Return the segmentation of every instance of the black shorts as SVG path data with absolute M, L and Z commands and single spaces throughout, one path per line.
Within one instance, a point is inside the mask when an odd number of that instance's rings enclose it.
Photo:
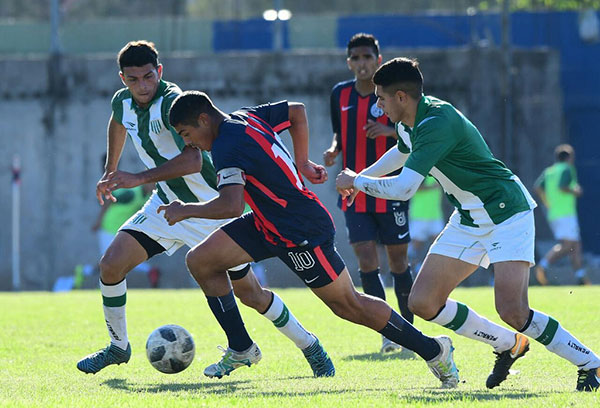
M 275 246 L 266 241 L 261 232 L 256 229 L 254 221 L 254 214 L 250 212 L 220 228 L 252 257 L 255 262 L 274 257 L 281 259 L 290 269 L 296 273 L 309 288 L 320 288 L 334 281 L 345 268 L 344 262 L 338 253 L 334 245 L 334 236 L 316 247 L 300 246 L 289 248 Z
M 352 211 L 348 211 L 344 212 L 349 239 L 350 244 L 366 241 L 376 241 L 384 245 L 402 244 L 410 242 L 408 215 L 408 206 L 407 202 L 394 202 L 392 205 L 392 211 L 385 213 L 377 213 L 373 212 L 361 213 L 356 213 Z

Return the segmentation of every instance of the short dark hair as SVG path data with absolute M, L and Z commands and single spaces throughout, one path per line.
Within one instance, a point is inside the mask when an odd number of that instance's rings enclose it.
M 207 113 L 212 116 L 217 110 L 213 103 L 206 93 L 199 91 L 191 90 L 193 91 L 185 91 L 174 100 L 169 112 L 169 122 L 171 126 L 184 125 L 198 127 L 197 119 L 200 114 Z
M 158 52 L 153 42 L 142 40 L 138 41 L 132 41 L 126 44 L 118 53 L 117 60 L 121 71 L 126 67 L 132 67 L 130 66 L 140 67 L 150 63 L 156 68 L 158 67 L 159 63 L 158 56 Z
M 378 40 L 372 34 L 361 33 L 354 34 L 347 44 L 347 54 L 350 58 L 350 49 L 361 46 L 368 46 L 372 48 L 376 56 L 379 56 L 380 53 Z
M 562 145 L 558 145 L 555 149 L 555 157 L 557 161 L 562 162 L 566 161 L 574 155 L 574 151 L 573 147 L 569 144 L 560 144 Z
M 423 77 L 419 68 L 419 64 L 417 60 L 403 57 L 398 57 L 386 62 L 378 68 L 373 77 L 374 84 L 385 88 L 394 87 L 393 92 L 400 90 L 404 91 L 415 100 L 419 100 L 423 92 Z

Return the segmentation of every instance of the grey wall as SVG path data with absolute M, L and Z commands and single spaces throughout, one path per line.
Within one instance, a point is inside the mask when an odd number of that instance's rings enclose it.
M 66 58 L 60 62 L 58 79 L 50 82 L 49 65 L 45 60 L 0 60 L 0 164 L 0 184 L 5 192 L 0 197 L 0 211 L 5 221 L 0 231 L 0 289 L 10 289 L 11 275 L 10 251 L 11 233 L 10 163 L 14 154 L 19 154 L 23 161 L 21 220 L 22 275 L 24 289 L 49 289 L 57 276 L 70 274 L 77 263 L 97 261 L 96 240 L 90 228 L 99 208 L 95 198 L 95 184 L 101 173 L 100 158 L 105 149 L 106 124 L 110 114 L 110 97 L 121 86 L 114 57 L 104 58 Z M 212 96 L 218 106 L 227 111 L 271 100 L 287 99 L 304 102 L 308 111 L 311 134 L 311 158 L 318 163 L 331 140 L 328 103 L 330 89 L 338 81 L 350 78 L 343 51 L 318 53 L 268 54 L 246 53 L 164 58 L 164 79 L 178 83 L 184 89 L 202 89 Z M 388 51 L 383 59 L 401 55 L 418 56 L 424 74 L 426 92 L 450 101 L 468 116 L 479 128 L 498 157 L 506 150 L 502 140 L 501 57 L 498 51 L 487 49 L 455 49 L 440 51 Z M 563 134 L 558 55 L 550 50 L 516 52 L 514 58 L 514 158 L 511 165 L 527 186 L 531 184 Z M 346 240 L 343 217 L 337 208 L 333 182 L 339 166 L 330 169 L 330 180 L 322 186 L 311 186 L 334 216 L 338 231 L 338 247 L 352 272 L 356 269 L 356 263 Z M 184 250 L 172 257 L 160 256 L 155 260 L 167 277 L 161 286 L 170 287 L 191 284 L 183 263 Z M 268 274 L 271 285 L 275 286 L 301 283 L 290 272 L 276 263 L 268 263 Z M 134 171 L 142 168 L 133 149 L 128 148 L 122 161 L 122 169 Z M 144 279 L 131 275 L 130 285 L 144 285 Z M 542 235 L 548 229 L 540 225 Z

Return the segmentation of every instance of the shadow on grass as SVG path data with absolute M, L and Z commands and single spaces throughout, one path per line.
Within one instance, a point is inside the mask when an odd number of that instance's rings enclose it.
M 479 391 L 442 390 L 440 389 L 422 389 L 420 394 L 401 395 L 400 398 L 403 402 L 407 402 L 411 404 L 431 404 L 433 405 L 445 402 L 460 401 L 466 402 L 471 401 L 489 401 L 531 399 L 545 397 L 555 393 L 551 391 L 539 392 L 533 392 L 526 390 L 518 390 L 491 392 L 483 390 Z
M 130 383 L 124 379 L 111 379 L 101 383 L 115 390 L 121 390 L 133 393 L 153 393 L 198 391 L 206 393 L 217 394 L 226 394 L 235 392 L 240 385 L 251 382 L 249 380 L 239 381 L 221 381 L 217 383 L 176 383 L 154 384 L 140 384 Z
M 395 352 L 383 354 L 379 352 L 356 355 L 347 356 L 342 359 L 344 361 L 351 361 L 355 360 L 362 361 L 377 361 L 400 360 L 416 360 L 418 357 L 414 352 L 406 350 L 402 350 L 401 352 Z

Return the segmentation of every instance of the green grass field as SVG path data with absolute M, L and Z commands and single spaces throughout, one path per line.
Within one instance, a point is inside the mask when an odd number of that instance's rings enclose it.
M 495 358 L 489 346 L 458 336 L 447 330 L 417 318 L 416 325 L 429 335 L 448 334 L 453 338 L 456 349 L 455 358 L 461 374 L 461 383 L 457 390 L 439 390 L 439 381 L 431 375 L 424 362 L 401 353 L 385 356 L 379 355 L 380 335 L 338 319 L 306 289 L 280 289 L 276 291 L 306 327 L 318 335 L 335 363 L 337 371 L 335 378 L 315 379 L 301 353 L 265 319 L 252 310 L 240 306 L 251 335 L 263 350 L 263 360 L 256 366 L 239 369 L 221 380 L 209 379 L 201 375 L 205 366 L 218 360 L 220 353 L 215 346 L 225 343 L 225 338 L 209 310 L 201 290 L 130 290 L 128 296 L 128 322 L 133 354 L 130 364 L 110 367 L 95 375 L 84 375 L 74 366 L 81 357 L 104 346 L 108 341 L 99 291 L 83 291 L 59 294 L 45 293 L 0 293 L 0 406 L 79 407 L 177 407 L 181 406 L 302 407 L 438 406 L 443 407 L 499 406 L 506 407 L 600 407 L 600 393 L 575 393 L 576 369 L 535 342 L 529 354 L 514 366 L 519 372 L 492 392 L 483 385 Z M 588 346 L 600 352 L 600 316 L 597 305 L 600 287 L 537 287 L 530 290 L 530 301 L 533 307 L 550 313 Z M 192 365 L 182 373 L 171 375 L 162 374 L 152 368 L 146 359 L 144 345 L 148 334 L 157 327 L 168 322 L 182 325 L 193 334 L 196 344 L 196 358 Z M 479 312 L 496 320 L 491 288 L 458 289 L 452 297 L 467 303 Z

